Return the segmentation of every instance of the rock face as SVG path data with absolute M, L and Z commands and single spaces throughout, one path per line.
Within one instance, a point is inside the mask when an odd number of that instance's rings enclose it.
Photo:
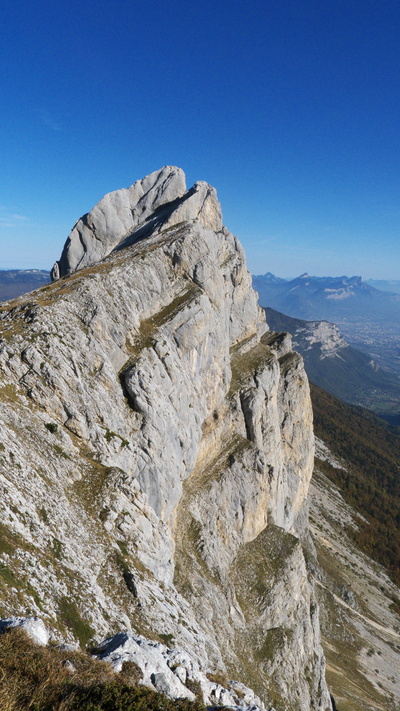
M 172 649 L 163 644 L 149 641 L 143 637 L 125 633 L 119 634 L 102 642 L 95 654 L 102 660 L 109 662 L 117 672 L 122 670 L 124 662 L 134 662 L 140 669 L 143 675 L 141 683 L 154 688 L 172 698 L 187 698 L 191 700 L 195 700 L 195 694 L 186 685 L 197 685 L 206 706 L 214 705 L 235 707 L 238 711 L 265 711 L 265 706 L 252 690 L 241 683 L 226 681 L 229 689 L 224 686 L 216 680 L 209 679 L 200 668 L 198 663 L 186 652 L 176 648 Z M 220 676 L 220 681 L 225 681 Z
M 182 170 L 164 168 L 125 190 L 110 194 L 76 224 L 53 271 L 54 284 L 1 307 L 0 390 L 1 519 L 4 530 L 3 569 L 14 583 L 10 590 L 1 590 L 0 605 L 2 614 L 45 612 L 49 623 L 82 642 L 127 630 L 188 650 L 202 670 L 221 671 L 253 688 L 266 703 L 280 709 L 331 709 L 324 677 L 324 659 L 319 639 L 318 609 L 306 570 L 301 542 L 308 539 L 307 496 L 313 465 L 312 414 L 307 380 L 301 358 L 291 350 L 290 336 L 268 332 L 238 240 L 223 226 L 215 189 L 201 182 L 186 192 Z
M 78 220 L 66 243 L 60 260 L 54 265 L 51 276 L 55 279 L 98 262 L 116 248 L 132 243 L 182 221 L 197 220 L 211 229 L 218 231 L 222 226 L 220 207 L 214 189 L 204 182 L 197 182 L 190 191 L 186 191 L 185 176 L 181 169 L 167 166 L 134 183 L 129 189 L 121 189 L 108 194 L 87 214 Z

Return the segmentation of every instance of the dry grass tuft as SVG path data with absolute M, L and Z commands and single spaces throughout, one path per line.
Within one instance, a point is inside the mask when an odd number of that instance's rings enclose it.
M 141 673 L 138 667 L 132 662 L 124 665 L 121 674 L 116 674 L 110 665 L 95 659 L 85 652 L 77 651 L 65 651 L 52 647 L 41 647 L 33 643 L 21 629 L 10 629 L 0 635 L 0 711 L 205 711 L 205 707 L 197 702 L 191 702 L 185 699 L 172 700 L 161 694 L 139 684 Z
M 79 651 L 69 652 L 50 647 L 44 648 L 34 644 L 21 629 L 11 629 L 0 635 L 0 710 L 5 711 L 20 711 L 25 710 L 40 711 L 68 709 L 75 693 L 75 687 L 89 688 L 92 684 L 105 683 L 114 679 L 114 673 L 111 667 L 103 662 L 91 659 L 89 655 Z M 68 660 L 76 670 L 72 673 L 66 664 Z

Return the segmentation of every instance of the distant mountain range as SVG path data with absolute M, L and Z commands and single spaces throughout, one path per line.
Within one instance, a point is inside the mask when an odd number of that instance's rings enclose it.
M 342 400 L 348 403 L 365 407 L 384 417 L 392 424 L 400 424 L 400 378 L 382 369 L 366 354 L 352 347 L 341 335 L 336 325 L 323 321 L 306 321 L 290 317 L 266 307 L 266 320 L 272 330 L 289 332 L 293 339 L 293 347 L 302 355 L 310 381 Z
M 311 276 L 306 273 L 290 281 L 279 278 L 269 272 L 265 275 L 253 276 L 253 286 L 259 292 L 260 303 L 263 307 L 268 306 L 296 318 L 302 318 L 308 320 L 326 320 L 336 323 L 346 320 L 352 322 L 361 320 L 372 320 L 379 322 L 390 320 L 400 324 L 400 294 L 379 290 L 369 284 L 360 276 L 320 277 Z
M 400 294 L 400 280 L 381 280 L 369 279 L 366 283 L 375 288 L 380 290 L 387 291 Z
M 50 282 L 50 271 L 34 269 L 26 270 L 0 270 L 0 300 L 6 300 L 14 298 L 20 295 L 34 290 L 45 284 Z

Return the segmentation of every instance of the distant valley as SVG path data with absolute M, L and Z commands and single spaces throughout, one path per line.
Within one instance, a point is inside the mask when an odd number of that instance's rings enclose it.
M 23 294 L 34 290 L 50 282 L 50 274 L 47 270 L 31 269 L 21 270 L 15 269 L 13 270 L 0 270 L 0 301 L 12 299 Z
M 378 290 L 358 276 L 348 277 L 315 277 L 304 274 L 292 280 L 281 279 L 268 272 L 264 275 L 253 276 L 253 286 L 259 294 L 260 306 L 272 308 L 289 316 L 309 321 L 324 320 L 337 324 L 341 333 L 351 345 L 371 356 L 379 365 L 400 376 L 400 294 Z
M 400 379 L 394 374 L 381 369 L 370 356 L 352 347 L 341 335 L 337 326 L 326 321 L 307 321 L 287 316 L 270 308 L 266 308 L 266 320 L 272 330 L 289 332 L 293 339 L 293 347 L 303 355 L 306 370 L 310 381 L 346 402 L 365 407 L 384 417 L 392 424 L 400 424 Z

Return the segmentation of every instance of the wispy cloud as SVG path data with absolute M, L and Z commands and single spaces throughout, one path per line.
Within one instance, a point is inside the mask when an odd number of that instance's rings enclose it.
M 4 206 L 0 206 L 0 228 L 9 228 L 20 227 L 27 223 L 28 219 L 27 217 L 18 213 L 13 213 L 8 210 Z
M 62 130 L 62 126 L 58 123 L 47 109 L 42 107 L 42 108 L 38 109 L 37 112 L 39 118 L 42 124 L 54 131 L 58 132 Z

